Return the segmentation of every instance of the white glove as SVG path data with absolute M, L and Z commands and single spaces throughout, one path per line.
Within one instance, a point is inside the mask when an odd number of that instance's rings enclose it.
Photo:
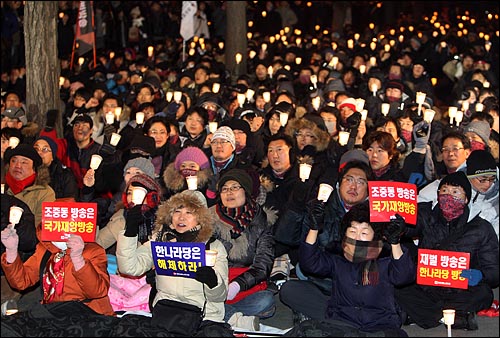
M 234 299 L 239 292 L 240 290 L 240 285 L 236 282 L 231 282 L 228 287 L 228 289 L 227 300 L 231 300 Z

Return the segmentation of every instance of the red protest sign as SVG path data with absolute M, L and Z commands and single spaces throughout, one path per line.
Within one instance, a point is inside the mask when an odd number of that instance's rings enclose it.
M 390 181 L 368 181 L 369 193 L 370 215 L 370 222 L 389 222 L 396 213 L 400 214 L 405 220 L 406 224 L 416 224 L 417 206 L 417 188 L 415 184 Z
M 417 284 L 453 288 L 467 289 L 468 285 L 468 279 L 459 276 L 463 269 L 469 269 L 470 253 L 449 251 L 424 249 L 418 249 L 417 280 Z
M 44 241 L 66 241 L 69 234 L 76 234 L 82 237 L 84 242 L 95 242 L 97 215 L 97 203 L 67 202 L 42 202 L 42 226 L 41 239 Z

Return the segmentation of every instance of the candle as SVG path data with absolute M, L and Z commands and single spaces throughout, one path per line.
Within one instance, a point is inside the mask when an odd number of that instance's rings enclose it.
M 285 127 L 287 123 L 288 119 L 288 114 L 284 112 L 280 112 L 280 122 L 283 127 Z
M 214 93 L 218 93 L 220 89 L 220 84 L 216 82 L 214 84 L 213 82 L 212 88 L 212 92 Z
M 173 97 L 175 102 L 178 103 L 179 103 L 182 97 L 182 92 L 180 91 L 174 91 Z
M 81 67 L 85 61 L 86 60 L 82 57 L 81 56 L 78 60 L 78 63 Z
M 450 106 L 448 110 L 448 115 L 450 119 L 450 124 L 453 124 L 453 121 L 457 113 L 458 108 L 456 107 Z
M 381 106 L 381 113 L 385 116 L 387 116 L 389 112 L 390 106 L 390 104 L 388 103 L 382 103 Z
M 356 98 L 356 111 L 360 112 L 362 111 L 364 107 L 365 101 L 363 98 Z
M 167 91 L 166 96 L 166 101 L 169 102 L 172 100 L 173 96 L 173 92 L 171 91 Z
M 136 115 L 136 123 L 139 125 L 143 124 L 145 115 L 143 112 L 137 112 Z
M 371 88 L 370 88 L 373 93 L 373 96 L 376 96 L 376 93 L 378 89 L 378 85 L 376 83 L 372 83 L 371 86 Z
M 271 66 L 269 66 L 267 70 L 269 76 L 272 80 L 273 72 L 273 67 Z
M 478 102 L 477 104 L 476 102 L 475 108 L 476 112 L 482 112 L 484 108 L 484 105 L 482 103 Z
M 314 87 L 315 88 L 316 88 L 317 82 L 317 75 L 313 74 L 312 76 L 311 74 L 310 80 Z
M 266 43 L 263 43 L 261 46 L 262 51 L 266 51 L 268 46 L 267 45 Z
M 312 105 L 315 110 L 318 110 L 320 106 L 321 101 L 321 97 L 319 96 L 315 96 L 317 97 L 312 98 Z
M 148 49 L 148 57 L 152 58 L 150 57 L 152 57 L 154 52 L 154 48 L 153 46 L 149 46 Z
M 366 121 L 368 111 L 365 109 L 364 109 L 360 111 L 361 116 L 361 120 L 364 121 Z
M 459 126 L 462 121 L 464 113 L 462 112 L 464 111 L 457 111 L 455 118 L 456 123 L 457 127 Z
M 242 60 L 242 54 L 240 53 L 236 53 L 235 58 L 236 64 L 240 64 Z
M 363 64 L 359 66 L 359 70 L 361 74 L 364 74 L 366 71 L 366 65 Z
M 240 107 L 243 107 L 243 103 L 244 104 L 246 99 L 246 95 L 242 93 L 238 93 L 237 96 L 237 101 Z
M 256 56 L 256 52 L 254 50 L 250 50 L 249 54 L 249 58 L 252 59 Z
M 376 57 L 372 56 L 371 58 L 370 56 L 369 62 L 370 60 L 370 64 L 372 67 L 376 66 L 377 62 L 376 61 Z
M 268 91 L 264 92 L 263 93 L 263 98 L 266 103 L 269 103 L 271 98 L 271 93 Z

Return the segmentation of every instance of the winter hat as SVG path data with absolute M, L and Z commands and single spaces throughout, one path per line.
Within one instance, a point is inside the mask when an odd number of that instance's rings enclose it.
M 146 189 L 147 193 L 145 197 L 144 204 L 148 206 L 149 208 L 153 208 L 159 205 L 161 201 L 160 195 L 161 193 L 161 187 L 157 181 L 153 178 L 145 174 L 136 174 L 130 178 L 124 191 L 122 194 L 122 200 L 127 207 L 129 204 L 127 200 L 127 194 L 129 187 L 142 187 Z
M 55 141 L 50 138 L 46 136 L 41 136 L 36 140 L 41 140 L 39 139 L 46 141 L 51 149 L 51 151 L 54 157 L 55 157 L 55 154 L 57 154 L 58 148 L 58 147 Z
M 143 173 L 150 177 L 154 179 L 155 177 L 155 171 L 154 166 L 151 160 L 143 157 L 137 157 L 128 161 L 124 167 L 123 173 L 125 174 L 127 170 L 133 167 L 139 168 Z
M 73 125 L 77 123 L 78 122 L 89 123 L 92 130 L 93 126 L 93 121 L 91 117 L 87 114 L 80 114 L 76 116 L 73 121 Z
M 24 127 L 27 123 L 27 117 L 25 112 L 23 108 L 17 107 L 10 107 L 6 109 L 5 109 L 3 113 L 1 114 L 11 119 L 16 119 L 22 122 L 22 123 Z
M 329 81 L 324 88 L 324 93 L 328 93 L 334 91 L 338 92 L 347 90 L 345 88 L 344 82 L 340 79 L 334 79 L 330 81 Z
M 453 186 L 459 186 L 463 188 L 465 192 L 467 199 L 467 201 L 470 201 L 471 197 L 472 191 L 471 185 L 466 175 L 463 171 L 456 171 L 456 172 L 449 174 L 443 178 L 439 184 L 438 191 L 445 184 Z
M 474 178 L 479 176 L 488 175 L 496 175 L 497 169 L 496 162 L 494 158 L 490 152 L 485 150 L 473 150 L 469 156 L 466 161 L 467 170 L 467 176 L 470 178 Z
M 221 139 L 226 140 L 230 142 L 232 147 L 233 147 L 233 150 L 236 149 L 235 141 L 235 137 L 233 131 L 230 127 L 226 126 L 220 126 L 215 132 L 212 137 L 212 141 L 217 139 Z
M 136 154 L 140 156 L 148 157 L 155 153 L 156 150 L 155 141 L 152 137 L 141 134 L 134 135 L 129 147 L 131 153 Z
M 363 162 L 369 165 L 369 160 L 368 156 L 366 152 L 360 149 L 353 149 L 346 152 L 341 156 L 340 160 L 339 171 L 342 170 L 345 165 L 349 162 L 355 160 Z
M 490 127 L 488 122 L 484 121 L 471 121 L 467 126 L 464 131 L 464 133 L 468 132 L 472 132 L 476 134 L 483 140 L 486 145 L 488 145 L 490 136 Z
M 386 86 L 386 89 L 390 88 L 394 88 L 398 89 L 402 92 L 404 92 L 404 83 L 399 80 L 394 80 L 396 79 L 389 81 Z
M 344 100 L 338 105 L 338 109 L 340 110 L 344 107 L 348 107 L 355 112 L 356 112 L 356 100 L 353 98 L 348 98 Z
M 20 144 L 13 149 L 9 147 L 4 153 L 4 157 L 5 163 L 9 163 L 11 158 L 14 156 L 22 156 L 30 159 L 33 161 L 35 170 L 42 164 L 42 159 L 32 145 L 24 144 Z
M 222 175 L 217 184 L 217 190 L 220 194 L 222 188 L 227 181 L 232 180 L 237 181 L 243 188 L 248 196 L 251 196 L 253 187 L 252 179 L 247 172 L 241 169 L 231 169 Z
M 206 155 L 199 147 L 189 146 L 180 151 L 177 155 L 175 159 L 174 166 L 177 171 L 179 170 L 182 163 L 189 160 L 195 162 L 200 166 L 200 171 L 209 167 L 209 161 Z
M 194 202 L 196 202 L 202 206 L 207 207 L 208 207 L 207 202 L 205 197 L 200 191 L 194 190 L 185 190 L 178 194 L 179 196 L 183 196 L 188 198 Z
M 249 123 L 244 120 L 234 118 L 225 123 L 225 125 L 229 126 L 233 131 L 234 134 L 234 130 L 240 130 L 244 132 L 247 136 L 248 138 L 251 134 L 251 131 Z

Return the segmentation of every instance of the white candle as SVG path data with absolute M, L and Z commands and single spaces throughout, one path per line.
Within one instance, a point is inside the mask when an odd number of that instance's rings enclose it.
M 463 117 L 464 113 L 461 111 L 457 111 L 455 118 L 456 123 L 457 127 L 459 126 L 463 119 Z
M 388 103 L 382 103 L 381 106 L 381 113 L 385 116 L 387 116 L 389 112 L 390 106 L 390 104 Z
M 175 102 L 178 103 L 181 101 L 182 96 L 182 92 L 180 91 L 174 91 L 173 97 Z
M 214 84 L 213 82 L 212 88 L 212 92 L 214 93 L 218 93 L 220 89 L 220 83 L 215 82 Z
M 240 107 L 243 107 L 243 103 L 244 104 L 246 99 L 246 95 L 242 93 L 238 93 L 237 96 L 237 101 Z
M 169 102 L 172 100 L 173 96 L 173 92 L 171 91 L 167 91 L 166 96 L 166 101 Z
M 345 146 L 343 145 L 347 145 L 349 139 L 350 133 L 346 131 L 340 131 L 339 134 L 338 140 L 340 145 Z
M 288 114 L 284 112 L 280 112 L 280 122 L 283 127 L 285 127 L 287 123 L 288 119 Z
M 264 92 L 263 93 L 263 98 L 266 103 L 269 103 L 271 99 L 271 93 L 268 91 Z
M 144 123 L 144 119 L 145 115 L 143 112 L 137 112 L 136 115 L 136 122 L 138 125 L 142 125 Z

